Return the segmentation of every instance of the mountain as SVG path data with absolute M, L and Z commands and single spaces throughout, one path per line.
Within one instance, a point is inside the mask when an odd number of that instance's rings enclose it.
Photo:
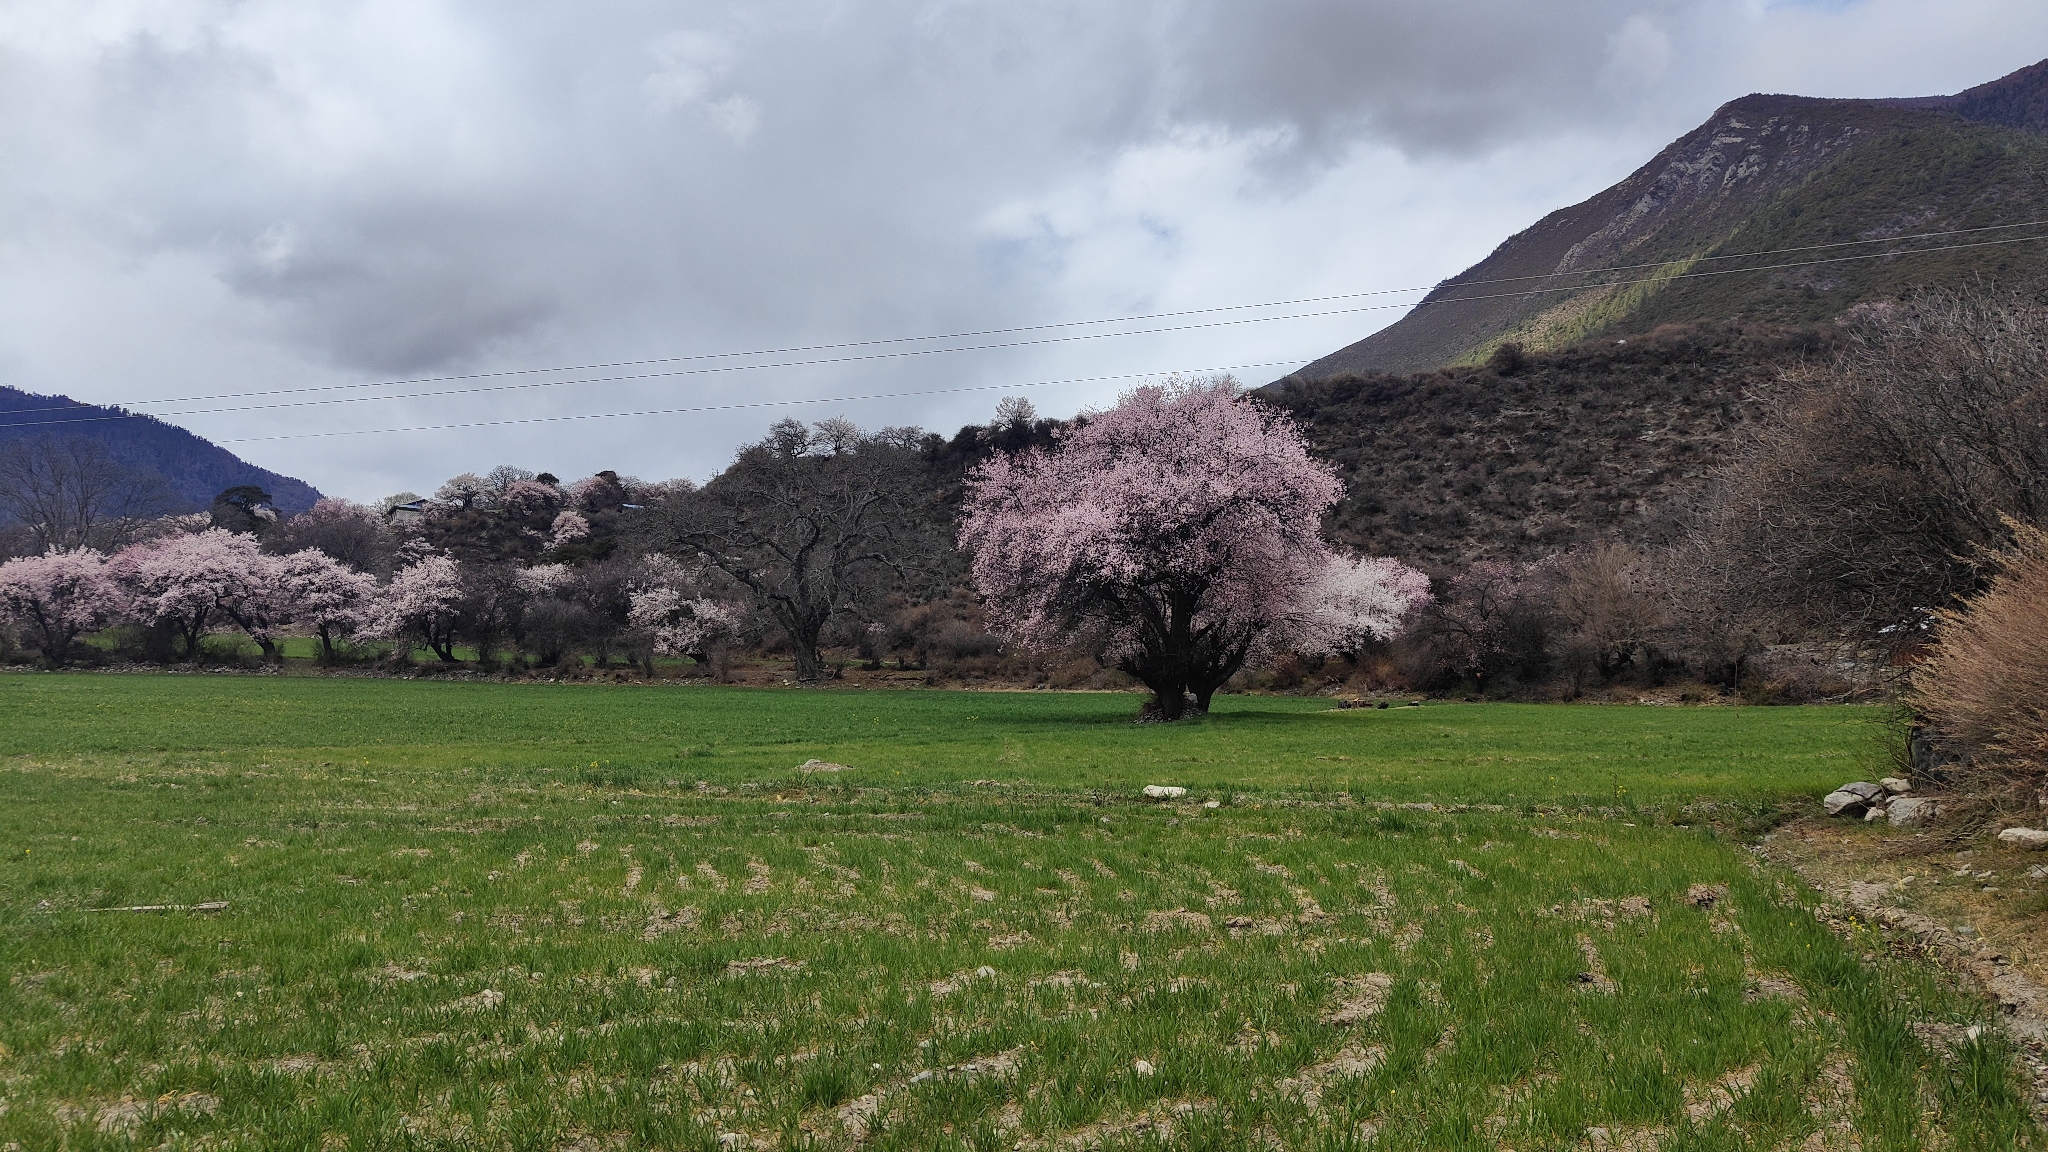
M 82 403 L 60 395 L 42 395 L 0 386 L 0 448 L 16 440 L 44 437 L 83 437 L 103 444 L 113 459 L 135 471 L 161 477 L 188 510 L 206 510 L 215 496 L 232 486 L 254 484 L 270 493 L 278 510 L 292 514 L 310 508 L 322 495 L 305 482 L 252 465 L 223 448 L 173 424 L 118 408 Z
M 2004 229 L 1899 243 L 1914 254 L 1867 256 L 1893 250 L 1888 238 L 2048 220 L 2048 60 L 1953 96 L 1863 101 L 1753 94 L 1731 102 L 1626 179 L 1583 203 L 1553 213 L 1505 242 L 1482 262 L 1437 286 L 1417 308 L 1386 329 L 1301 368 L 1291 379 L 1318 380 L 1365 372 L 1411 372 L 1482 361 L 1502 342 L 1539 350 L 1650 331 L 1663 323 L 1731 320 L 1795 326 L 1826 321 L 1861 301 L 1890 297 L 1916 286 L 1984 281 L 2015 286 L 2048 277 L 2048 240 L 1993 243 L 2048 234 L 2048 228 Z

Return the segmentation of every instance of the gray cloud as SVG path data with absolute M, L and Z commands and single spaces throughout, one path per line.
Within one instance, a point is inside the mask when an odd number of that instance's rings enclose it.
M 148 5 L 25 0 L 0 13 L 0 149 L 0 289 L 20 322 L 0 330 L 0 381 L 111 401 L 854 340 L 1429 283 L 1482 255 L 1509 232 L 1616 179 L 1724 100 L 1757 88 L 1861 96 L 1953 90 L 2028 63 L 2048 15 L 2011 0 L 1775 6 L 1755 0 L 1367 3 L 1158 0 L 1125 4 L 920 2 L 258 4 L 187 0 Z M 219 438 L 945 388 L 1309 358 L 1394 318 L 1373 312 L 1112 341 L 329 407 L 185 416 L 183 423 Z M 775 411 L 243 444 L 251 459 L 364 498 L 507 459 L 563 473 L 609 466 L 650 475 L 709 472 Z M 862 423 L 958 424 L 994 405 L 985 394 L 842 406 Z M 1038 406 L 1056 412 L 1115 394 L 1110 382 L 1043 389 Z

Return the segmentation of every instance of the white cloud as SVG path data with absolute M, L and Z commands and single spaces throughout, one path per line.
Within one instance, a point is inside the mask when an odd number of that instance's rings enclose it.
M 1625 90 L 1646 88 L 1664 79 L 1670 64 L 1672 51 L 1671 38 L 1646 15 L 1638 14 L 1630 17 L 1610 39 L 1610 49 L 1603 76 L 1613 87 Z
M 759 127 L 760 107 L 745 95 L 721 91 L 722 83 L 731 72 L 737 52 L 728 39 L 701 31 L 676 31 L 660 38 L 649 48 L 657 66 L 644 83 L 651 102 L 659 111 L 696 111 L 721 134 L 736 142 L 744 142 Z

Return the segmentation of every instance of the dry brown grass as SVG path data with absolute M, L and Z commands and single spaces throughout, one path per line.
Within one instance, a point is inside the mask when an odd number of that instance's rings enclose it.
M 2048 531 L 2014 524 L 2015 546 L 1996 557 L 1997 573 L 1984 590 L 1960 607 L 1938 613 L 1937 641 L 1930 656 L 1913 671 L 1912 684 L 1920 710 L 1933 730 L 1975 756 L 1980 770 L 2030 778 L 2048 777 Z

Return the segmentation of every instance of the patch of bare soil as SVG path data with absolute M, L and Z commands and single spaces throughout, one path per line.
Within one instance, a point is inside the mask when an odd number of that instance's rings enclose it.
M 1945 846 L 1931 834 L 1811 817 L 1788 825 L 1766 836 L 1757 849 L 1765 859 L 1792 869 L 1827 897 L 1821 913 L 1838 923 L 1875 925 L 1898 948 L 1931 958 L 1995 1004 L 2021 1055 L 2021 1069 L 2032 1081 L 2035 1115 L 2048 1120 L 2048 916 L 2048 855 L 1983 840 Z

